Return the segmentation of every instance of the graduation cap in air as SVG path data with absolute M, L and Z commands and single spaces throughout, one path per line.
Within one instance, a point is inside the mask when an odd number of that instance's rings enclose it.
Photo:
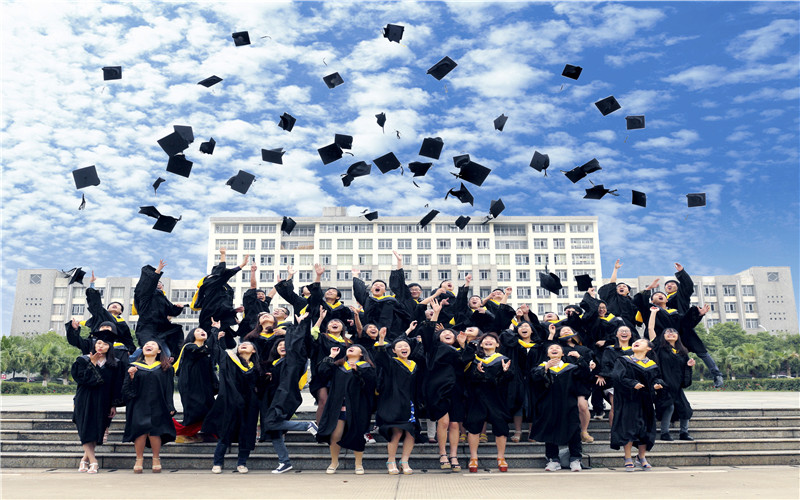
M 318 149 L 318 152 L 321 158 L 324 165 L 326 165 L 343 157 L 342 149 L 335 143 L 333 143 Z
M 369 221 L 373 221 L 377 219 L 378 217 L 378 211 L 373 211 L 371 212 L 370 212 L 363 214 L 365 218 Z
M 607 116 L 608 114 L 612 113 L 617 110 L 621 109 L 621 106 L 616 100 L 613 96 L 609 96 L 594 103 L 603 116 Z
M 281 226 L 281 231 L 289 235 L 293 231 L 297 224 L 292 218 L 285 216 L 284 215 Z
M 419 177 L 424 176 L 431 167 L 433 163 L 419 162 L 411 162 L 408 166 L 409 170 L 412 172 L 414 177 Z
M 460 155 L 453 157 L 453 161 L 456 168 L 461 168 L 467 164 L 470 160 L 470 158 L 469 154 L 462 154 L 464 155 Z
M 357 177 L 370 175 L 372 165 L 367 163 L 363 161 L 360 161 L 353 164 L 348 167 L 347 173 L 342 175 L 342 180 L 344 187 L 349 187 L 353 180 Z
M 283 129 L 290 132 L 293 128 L 296 122 L 296 119 L 288 113 L 285 113 L 280 117 L 279 126 Z
M 691 193 L 686 195 L 687 199 L 687 203 L 688 207 L 702 207 L 706 205 L 706 193 Z
M 453 60 L 447 56 L 446 56 L 426 71 L 431 75 L 438 80 L 440 80 L 456 67 L 457 63 Z
M 626 130 L 645 129 L 645 115 L 633 115 L 631 116 L 626 116 Z
M 241 32 L 236 32 L 231 35 L 234 41 L 235 46 L 239 46 L 250 45 L 250 41 L 249 34 L 246 30 Z
M 432 210 L 422 218 L 419 222 L 420 227 L 424 227 L 430 223 L 439 213 L 439 211 L 437 210 Z
M 82 189 L 89 186 L 96 186 L 100 184 L 100 182 L 95 165 L 90 166 L 74 170 L 72 173 L 76 187 L 76 189 Z
M 442 150 L 444 145 L 442 139 L 438 137 L 431 138 L 425 138 L 418 154 L 426 157 L 435 159 L 439 159 Z
M 152 186 L 154 190 L 154 194 L 157 194 L 157 190 L 162 183 L 166 181 L 166 179 L 159 177 L 158 177 Z
M 490 169 L 470 160 L 466 160 L 466 162 L 462 161 L 458 161 L 461 165 L 459 174 L 454 174 L 458 178 L 470 183 L 481 186 L 491 171 Z
M 190 161 L 183 155 L 170 156 L 166 170 L 171 173 L 185 177 L 189 178 L 192 168 L 193 162 Z
M 383 130 L 386 120 L 386 116 L 384 112 L 375 115 L 378 124 Z
M 645 193 L 634 190 L 632 190 L 632 204 L 642 207 L 646 207 L 646 203 L 647 201 Z
M 495 218 L 505 209 L 505 205 L 500 198 L 497 200 L 492 200 L 490 204 L 490 218 Z
M 113 80 L 117 80 L 121 79 L 122 70 L 121 66 L 108 66 L 102 68 L 104 81 Z
M 456 190 L 457 189 L 450 189 L 446 194 L 445 198 L 446 200 L 451 194 L 463 203 L 468 203 L 473 206 L 474 199 L 473 196 L 464 185 L 465 184 L 461 183 L 460 188 Z
M 464 229 L 471 219 L 470 217 L 461 215 L 463 216 L 460 216 L 456 219 L 455 224 L 460 230 Z
M 215 75 L 212 75 L 212 76 L 202 80 L 197 84 L 208 88 L 222 81 L 223 79 Z
M 508 117 L 503 114 L 502 114 L 493 121 L 495 130 L 502 131 L 507 121 Z
M 171 233 L 178 221 L 182 220 L 182 217 L 176 218 L 169 216 L 163 215 L 153 206 L 140 207 L 139 213 L 157 219 L 156 222 L 152 228 L 164 232 Z
M 335 138 L 334 143 L 342 149 L 352 149 L 353 137 L 349 135 L 341 134 L 335 134 Z
M 578 275 L 574 277 L 576 281 L 577 285 L 579 291 L 586 291 L 592 287 L 592 279 L 590 275 L 586 274 L 581 274 L 583 275 Z
M 285 152 L 282 148 L 278 148 L 274 149 L 261 149 L 262 156 L 262 160 L 265 161 L 278 164 L 282 164 L 282 157 Z
M 188 144 L 192 143 L 194 140 L 193 131 L 191 126 L 179 125 L 174 125 L 173 127 L 175 132 L 179 134 Z
M 539 172 L 544 172 L 546 177 L 546 171 L 550 164 L 549 155 L 540 153 L 537 151 L 535 151 L 531 161 L 530 166 Z
M 202 142 L 199 149 L 200 152 L 211 155 L 213 153 L 216 143 L 212 136 L 207 142 Z
M 573 183 L 576 183 L 580 180 L 587 176 L 588 174 L 602 169 L 599 164 L 598 159 L 593 159 L 583 165 L 566 172 L 563 171 L 568 179 Z
M 323 77 L 323 80 L 328 88 L 332 89 L 344 83 L 344 81 L 338 72 L 336 72 L 329 75 Z
M 562 287 L 560 280 L 558 276 L 552 273 L 539 273 L 540 285 L 543 288 L 554 294 L 558 294 Z
M 83 284 L 83 279 L 86 273 L 82 269 L 81 267 L 77 267 L 65 272 L 70 279 L 67 285 L 71 285 L 77 283 Z
M 242 194 L 246 194 L 251 185 L 255 180 L 255 176 L 243 170 L 239 170 L 237 174 L 226 181 L 226 185 L 230 186 L 233 190 Z
M 586 192 L 584 199 L 600 199 L 607 194 L 611 194 L 617 197 L 616 189 L 612 190 L 607 189 L 601 184 L 597 185 L 594 185 L 590 188 L 585 190 Z
M 189 143 L 183 135 L 176 130 L 172 133 L 162 138 L 157 141 L 161 147 L 169 156 L 173 156 L 182 152 L 189 147 Z
M 374 163 L 380 171 L 384 174 L 392 170 L 399 168 L 402 165 L 392 151 L 378 158 L 373 160 Z
M 573 79 L 574 80 L 578 80 L 583 68 L 579 66 L 569 65 L 571 64 L 566 64 L 564 69 L 562 72 L 562 76 Z
M 387 25 L 383 30 L 383 36 L 391 42 L 395 42 L 399 43 L 402 38 L 404 30 L 404 26 L 391 24 L 387 24 Z

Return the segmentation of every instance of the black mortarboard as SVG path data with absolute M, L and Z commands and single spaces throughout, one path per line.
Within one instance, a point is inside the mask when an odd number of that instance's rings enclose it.
M 464 229 L 471 219 L 470 217 L 466 216 L 459 216 L 455 222 L 455 224 L 460 230 Z
M 411 162 L 408 166 L 409 170 L 414 174 L 414 177 L 419 177 L 424 176 L 431 167 L 433 163 L 417 162 Z
M 687 197 L 687 201 L 688 207 L 701 207 L 706 205 L 706 193 L 691 193 L 686 195 Z
M 78 283 L 83 284 L 83 279 L 86 273 L 82 270 L 79 266 L 78 268 L 74 268 L 67 272 L 70 274 L 70 279 L 67 285 L 71 285 L 74 283 Z
M 285 152 L 282 148 L 277 148 L 275 149 L 262 149 L 262 160 L 265 161 L 278 164 L 282 164 L 282 157 Z
M 440 80 L 456 67 L 457 63 L 453 60 L 447 56 L 446 56 L 426 71 L 431 75 L 438 80 Z
M 373 211 L 371 212 L 365 213 L 364 216 L 367 220 L 372 221 L 376 220 L 378 217 L 378 213 L 377 211 Z
M 343 157 L 342 149 L 336 144 L 334 143 L 318 149 L 318 152 L 321 158 L 324 165 L 326 165 Z
M 490 204 L 490 215 L 495 218 L 506 208 L 500 197 L 498 200 L 492 200 Z
M 380 171 L 384 174 L 392 170 L 399 168 L 402 165 L 392 151 L 378 158 L 373 160 L 374 163 Z
M 212 136 L 207 142 L 202 142 L 199 149 L 200 152 L 211 155 L 213 153 L 216 143 Z
M 646 207 L 646 194 L 638 191 L 632 190 L 632 204 L 637 206 Z
M 344 81 L 338 72 L 336 72 L 329 75 L 323 77 L 323 79 L 328 88 L 331 89 L 344 83 Z
M 334 143 L 342 149 L 352 149 L 353 137 L 349 135 L 339 134 L 335 134 L 335 138 Z
M 545 289 L 552 293 L 557 294 L 562 287 L 560 280 L 558 276 L 552 273 L 547 274 L 543 273 L 539 273 L 540 286 Z
M 240 46 L 249 45 L 250 43 L 249 33 L 247 31 L 238 32 L 232 33 L 232 37 L 236 46 Z
M 602 169 L 599 164 L 598 159 L 593 159 L 581 166 L 566 172 L 564 172 L 568 179 L 574 183 L 576 183 L 590 173 L 597 171 Z
M 454 189 L 450 189 L 447 193 L 445 198 L 446 200 L 448 196 L 452 195 L 458 199 L 463 203 L 468 203 L 473 206 L 474 199 L 473 196 L 464 185 L 462 182 L 458 190 Z
M 193 131 L 191 126 L 177 125 L 173 126 L 175 132 L 181 135 L 181 136 L 186 142 L 190 144 L 194 141 Z
M 550 164 L 549 155 L 545 154 L 542 154 L 537 151 L 535 151 L 530 164 L 531 167 L 540 172 L 546 171 Z
M 404 30 L 404 26 L 389 24 L 383 29 L 383 36 L 391 42 L 395 42 L 399 43 L 402 38 Z
M 439 213 L 439 211 L 435 210 L 431 210 L 428 214 L 423 217 L 419 222 L 420 227 L 424 227 L 432 221 Z
M 113 80 L 117 80 L 121 79 L 122 70 L 121 66 L 108 66 L 102 68 L 104 81 Z
M 617 196 L 616 191 L 618 190 L 611 190 L 607 189 L 601 184 L 595 185 L 590 188 L 585 190 L 586 192 L 584 199 L 600 199 L 607 194 L 611 194 Z
M 458 174 L 454 174 L 458 178 L 476 185 L 481 186 L 484 181 L 491 171 L 490 169 L 470 160 L 463 164 Z
M 470 158 L 469 154 L 462 154 L 464 155 L 460 155 L 453 157 L 453 161 L 456 168 L 461 168 L 467 164 L 470 160 Z
M 599 109 L 603 116 L 606 116 L 611 113 L 622 108 L 613 96 L 608 97 L 594 103 L 598 109 Z
M 82 168 L 72 171 L 73 176 L 76 187 L 76 189 L 81 189 L 90 186 L 96 186 L 100 184 L 100 181 L 95 166 L 93 165 Z
M 185 139 L 183 135 L 176 130 L 170 134 L 157 141 L 162 148 L 169 156 L 173 156 L 184 151 L 184 150 L 188 148 L 189 142 Z
M 157 208 L 153 206 L 144 206 L 139 208 L 139 214 L 144 214 L 150 217 L 155 218 L 159 218 L 161 215 Z
M 386 120 L 386 116 L 384 112 L 375 115 L 378 125 L 382 128 L 384 127 Z
M 285 113 L 280 117 L 279 126 L 283 129 L 290 132 L 292 130 L 296 120 L 294 117 L 287 113 Z
M 281 227 L 281 231 L 289 235 L 293 231 L 297 224 L 292 218 L 284 216 L 282 222 Z
M 503 114 L 502 114 L 493 121 L 495 130 L 502 131 L 508 118 L 508 117 Z
M 111 346 L 117 341 L 117 329 L 115 324 L 109 321 L 105 321 L 98 325 L 98 329 L 90 334 L 95 340 L 99 340 Z M 113 330 L 100 330 L 99 328 L 103 326 L 111 326 Z M 90 347 L 94 348 L 94 344 Z
M 347 173 L 342 176 L 342 180 L 345 187 L 349 186 L 353 180 L 353 179 L 357 177 L 370 175 L 372 165 L 367 163 L 363 161 L 360 161 L 353 164 L 348 167 Z
M 582 67 L 566 64 L 564 69 L 562 72 L 562 76 L 576 80 L 578 79 L 582 71 Z
M 444 145 L 442 139 L 438 137 L 429 138 L 424 139 L 418 155 L 423 156 L 435 159 L 439 159 L 442 150 Z
M 239 170 L 237 174 L 226 181 L 226 185 L 230 186 L 233 190 L 245 195 L 249 188 L 254 181 L 255 180 L 255 176 L 243 170 Z
M 586 274 L 581 274 L 583 275 L 578 275 L 574 277 L 579 291 L 587 291 L 592 285 L 592 279 L 590 275 Z
M 634 115 L 632 116 L 626 116 L 626 126 L 627 130 L 644 129 L 645 127 L 645 115 Z
M 207 88 L 208 88 L 222 81 L 223 79 L 215 75 L 212 75 L 212 76 L 198 82 L 198 85 L 201 85 Z
M 162 216 L 158 218 L 152 229 L 164 232 L 171 233 L 179 220 L 183 217 L 175 218 L 171 216 L 162 215 Z
M 152 186 L 154 190 L 154 194 L 157 194 L 157 190 L 162 183 L 166 181 L 166 179 L 159 177 L 158 177 Z
M 176 155 L 170 157 L 168 163 L 166 170 L 171 173 L 173 173 L 188 178 L 190 175 L 193 163 L 186 159 L 185 155 Z

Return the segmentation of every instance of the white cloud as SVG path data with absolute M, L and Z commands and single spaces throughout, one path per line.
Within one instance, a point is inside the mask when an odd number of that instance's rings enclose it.
M 637 52 L 635 53 L 628 53 L 617 55 L 606 55 L 605 58 L 606 63 L 614 67 L 620 68 L 629 65 L 638 63 L 650 59 L 662 57 L 662 53 L 658 52 Z
M 744 32 L 730 43 L 727 50 L 734 58 L 747 61 L 753 61 L 774 55 L 783 44 L 787 38 L 798 35 L 798 19 L 779 19 L 773 21 L 768 25 L 761 28 Z
M 684 85 L 692 90 L 699 90 L 721 86 L 742 83 L 762 83 L 766 81 L 786 79 L 797 79 L 800 63 L 795 56 L 783 63 L 773 64 L 756 64 L 737 69 L 730 69 L 717 65 L 704 65 L 694 66 L 661 79 L 667 83 Z
M 653 148 L 662 149 L 682 149 L 700 139 L 700 137 L 698 133 L 692 130 L 683 129 L 672 133 L 670 137 L 663 136 L 650 139 L 637 143 L 633 146 L 638 149 L 649 149 Z

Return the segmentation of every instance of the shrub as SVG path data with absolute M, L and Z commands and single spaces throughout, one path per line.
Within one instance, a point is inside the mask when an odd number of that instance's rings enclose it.
M 708 380 L 702 381 L 693 381 L 691 386 L 686 390 L 703 391 L 794 391 L 796 392 L 800 391 L 800 378 L 786 379 L 787 378 L 773 379 L 757 379 L 744 378 L 735 380 L 726 380 L 724 386 L 720 389 L 713 388 L 713 382 Z
M 21 394 L 74 394 L 76 390 L 76 385 L 49 384 L 46 388 L 37 382 L 3 382 L 0 385 L 0 393 L 6 395 Z

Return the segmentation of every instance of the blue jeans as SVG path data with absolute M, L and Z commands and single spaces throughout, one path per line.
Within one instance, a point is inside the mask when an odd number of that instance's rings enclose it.
M 661 424 L 661 434 L 669 434 L 670 425 L 672 416 L 674 411 L 674 405 L 670 405 L 669 407 L 665 409 L 662 415 Z M 688 434 L 689 419 L 680 419 L 680 434 Z
M 707 351 L 703 353 L 696 353 L 698 357 L 702 360 L 709 370 L 714 377 L 723 376 L 722 372 L 720 371 L 715 362 L 711 356 Z
M 224 466 L 224 457 L 229 445 L 220 440 L 217 444 L 216 448 L 214 452 L 213 465 Z M 239 448 L 237 465 L 246 465 L 247 460 L 250 454 L 250 450 L 244 450 L 241 448 Z
M 283 433 L 281 432 L 278 437 L 272 439 L 272 445 L 278 456 L 279 463 L 290 465 L 291 463 L 287 447 L 286 446 Z M 307 431 L 310 422 L 304 421 L 290 421 L 283 421 L 273 427 L 269 428 L 270 431 Z

